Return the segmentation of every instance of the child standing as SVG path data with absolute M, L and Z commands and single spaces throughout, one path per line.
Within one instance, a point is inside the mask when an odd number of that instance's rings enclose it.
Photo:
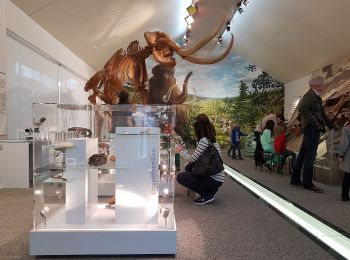
M 238 150 L 239 161 L 240 160 L 244 159 L 243 158 L 241 155 L 240 146 L 240 137 L 242 136 L 246 136 L 248 135 L 242 132 L 241 133 L 240 127 L 239 125 L 235 125 L 232 130 L 231 133 L 231 143 L 233 147 L 233 153 L 232 157 L 233 159 L 237 159 L 236 156 L 236 150 Z

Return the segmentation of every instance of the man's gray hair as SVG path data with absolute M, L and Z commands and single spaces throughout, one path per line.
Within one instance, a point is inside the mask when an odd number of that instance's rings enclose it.
M 312 86 L 310 87 L 315 86 L 324 85 L 324 78 L 321 76 L 316 76 L 312 77 L 309 81 L 309 86 Z

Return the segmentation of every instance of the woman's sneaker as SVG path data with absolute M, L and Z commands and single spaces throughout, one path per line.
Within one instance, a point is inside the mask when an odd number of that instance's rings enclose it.
M 215 196 L 213 195 L 211 196 L 203 196 L 203 197 L 201 196 L 194 200 L 193 202 L 198 205 L 202 205 L 207 204 L 215 200 Z

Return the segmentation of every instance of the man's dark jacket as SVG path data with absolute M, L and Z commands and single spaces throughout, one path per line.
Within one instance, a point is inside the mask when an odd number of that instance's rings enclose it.
M 314 90 L 310 88 L 303 97 L 300 101 L 298 105 L 298 111 L 301 116 L 301 129 L 308 127 L 306 126 L 310 126 L 323 130 L 327 125 L 330 129 L 334 128 L 334 124 L 327 116 L 324 111 L 323 105 L 322 104 L 322 100 L 320 96 L 316 94 Z

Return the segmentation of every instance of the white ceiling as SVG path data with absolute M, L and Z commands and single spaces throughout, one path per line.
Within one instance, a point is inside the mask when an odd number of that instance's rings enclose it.
M 247 7 L 243 6 L 244 14 L 236 14 L 230 28 L 235 37 L 235 43 L 232 51 L 271 74 L 278 79 L 286 83 L 309 74 L 313 71 L 331 62 L 336 58 L 350 53 L 350 36 L 348 32 L 350 25 L 350 0 L 250 0 L 251 4 Z M 177 40 L 181 38 L 185 30 L 184 18 L 187 14 L 185 8 L 192 2 L 188 0 L 55 0 L 11 0 L 34 20 L 96 70 L 100 70 L 111 55 L 119 48 L 125 48 L 133 40 L 139 40 L 142 46 L 146 45 L 142 35 L 146 31 L 160 30 L 167 33 Z M 202 38 L 206 33 L 217 25 L 224 16 L 228 19 L 239 0 L 199 0 L 199 13 L 191 32 L 189 45 L 196 40 Z M 216 45 L 214 39 L 206 49 L 211 49 Z M 229 34 L 225 33 L 225 41 Z

